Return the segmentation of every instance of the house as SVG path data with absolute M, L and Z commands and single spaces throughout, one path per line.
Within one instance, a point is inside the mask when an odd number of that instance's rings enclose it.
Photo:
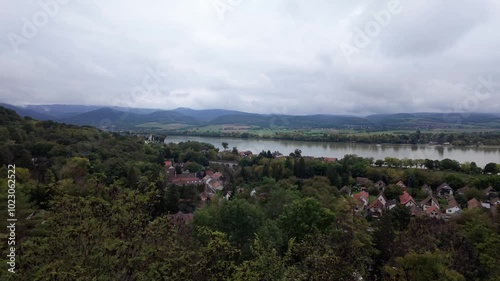
M 491 186 L 489 186 L 489 187 L 483 190 L 483 191 L 487 197 L 488 198 L 492 197 L 496 197 L 496 190 Z
M 421 207 L 424 211 L 428 208 L 432 206 L 436 206 L 438 208 L 440 207 L 439 202 L 436 198 L 431 195 L 429 195 L 429 196 L 422 201 L 421 201 L 420 205 Z
M 220 172 L 217 172 L 213 174 L 212 177 L 214 180 L 219 180 L 222 175 Z
M 172 161 L 164 161 L 164 165 L 166 169 L 167 169 L 173 166 Z
M 496 198 L 492 198 L 490 201 L 491 206 L 495 206 L 500 205 L 500 201 L 499 197 L 494 197 Z
M 397 201 L 395 200 L 388 200 L 386 204 L 386 209 L 390 209 L 389 210 L 395 207 L 396 207 L 397 203 Z
M 411 216 L 420 216 L 422 214 L 422 210 L 418 207 L 415 205 L 411 205 L 410 208 L 410 212 Z
M 351 188 L 347 186 L 342 187 L 339 191 L 342 194 L 346 194 L 350 196 L 352 195 Z
M 446 208 L 446 213 L 447 215 L 451 215 L 453 214 L 461 211 L 461 209 L 453 195 L 450 195 L 448 198 L 448 204 Z
M 383 204 L 381 200 L 374 200 L 367 208 L 369 215 L 370 213 L 373 218 L 380 218 L 382 215 L 385 208 L 385 204 Z
M 188 174 L 184 176 L 179 175 L 169 181 L 173 184 L 180 185 L 195 185 L 202 184 L 203 182 L 203 181 L 192 174 Z
M 380 193 L 375 199 L 375 201 L 377 201 L 381 202 L 384 207 L 386 206 L 388 200 L 387 199 L 383 193 Z
M 365 186 L 371 181 L 368 178 L 360 177 L 356 177 L 355 181 L 357 186 Z
M 416 203 L 412 196 L 406 191 L 404 191 L 402 195 L 399 196 L 400 204 L 405 205 L 403 206 L 409 207 L 413 205 L 416 205 Z
M 247 157 L 252 156 L 252 152 L 250 151 L 240 151 L 239 154 L 241 157 Z
M 490 209 L 491 207 L 490 203 L 488 202 L 481 202 L 481 206 L 484 208 Z
M 465 195 L 465 194 L 469 189 L 470 191 L 470 187 L 466 185 L 466 186 L 463 187 L 457 190 L 457 194 L 464 195 Z
M 431 207 L 426 210 L 425 209 L 425 214 L 432 218 L 441 218 L 441 213 L 439 209 L 435 206 L 431 206 Z
M 429 185 L 425 184 L 421 186 L 421 190 L 425 192 L 429 195 L 432 195 L 432 189 Z
M 481 202 L 475 198 L 472 199 L 467 202 L 468 206 L 467 208 L 469 209 L 481 207 Z
M 171 221 L 174 225 L 175 226 L 182 226 L 187 224 L 193 221 L 193 214 L 191 213 L 185 214 L 180 211 L 175 214 L 171 215 L 170 214 Z
M 328 163 L 333 163 L 337 162 L 337 158 L 324 157 L 323 160 L 323 162 Z
M 205 184 L 213 194 L 214 193 L 217 191 L 223 190 L 223 185 L 221 181 L 220 180 L 216 180 L 214 176 L 211 177 L 207 176 L 204 179 Z
M 212 193 L 205 191 L 199 194 L 200 200 L 199 205 L 198 203 L 198 208 L 202 207 L 207 201 L 208 200 L 213 200 L 213 199 L 215 195 Z
M 438 196 L 443 197 L 447 197 L 451 195 L 453 195 L 453 189 L 445 182 L 444 182 L 436 189 Z
M 369 194 L 365 191 L 360 191 L 362 192 L 352 195 L 353 199 L 354 199 L 358 202 L 360 202 L 364 206 L 368 205 Z
M 386 185 L 383 181 L 380 180 L 378 181 L 374 184 L 374 188 L 375 186 L 379 191 L 383 191 L 385 189 Z
M 402 190 L 405 191 L 407 190 L 407 186 L 401 181 L 400 181 L 395 184 L 400 187 L 401 187 Z

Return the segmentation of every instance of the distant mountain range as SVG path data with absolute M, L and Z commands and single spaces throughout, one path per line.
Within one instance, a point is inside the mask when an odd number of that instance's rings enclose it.
M 424 129 L 447 128 L 465 128 L 500 129 L 500 114 L 478 113 L 456 113 L 452 114 L 434 113 L 413 113 L 379 114 L 362 117 L 345 115 L 278 115 L 249 113 L 231 110 L 216 109 L 198 110 L 187 108 L 179 108 L 171 110 L 113 107 L 74 105 L 32 105 L 21 107 L 8 104 L 0 104 L 15 111 L 22 116 L 27 116 L 41 120 L 50 120 L 79 125 L 88 125 L 106 129 L 112 125 L 112 129 L 136 129 L 150 126 L 160 128 L 164 125 L 175 124 L 179 127 L 195 127 L 230 124 L 244 126 L 258 126 L 262 128 L 268 128 L 274 126 L 293 129 L 306 128 L 357 128 L 390 130 L 395 129 Z

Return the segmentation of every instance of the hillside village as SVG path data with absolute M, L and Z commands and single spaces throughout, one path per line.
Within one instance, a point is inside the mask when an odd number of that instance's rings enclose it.
M 492 186 L 480 191 L 482 200 L 476 198 L 464 199 L 467 191 L 472 189 L 467 185 L 455 189 L 445 182 L 433 187 L 427 184 L 420 186 L 420 194 L 427 194 L 424 199 L 416 200 L 402 180 L 391 184 L 381 180 L 374 182 L 365 177 L 356 177 L 354 185 L 350 186 L 346 185 L 339 189 L 339 193 L 352 198 L 357 204 L 356 211 L 371 219 L 377 219 L 383 216 L 384 212 L 390 210 L 399 205 L 403 205 L 409 209 L 413 217 L 420 217 L 424 216 L 447 221 L 452 217 L 461 214 L 464 209 L 482 208 L 490 210 L 495 216 L 500 203 L 499 195 Z M 242 188 L 233 191 L 224 187 L 225 178 L 221 172 L 215 172 L 208 167 L 202 171 L 192 172 L 182 168 L 189 163 L 180 163 L 174 164 L 173 160 L 166 160 L 165 166 L 170 184 L 181 186 L 203 186 L 203 190 L 199 195 L 198 207 L 202 207 L 207 201 L 213 199 L 217 193 L 222 194 L 225 199 L 229 200 L 233 192 L 244 193 L 249 191 Z M 249 151 L 238 152 L 239 159 L 251 159 L 261 155 L 270 158 L 287 158 L 281 152 L 266 152 L 256 155 Z M 209 162 L 219 169 L 228 167 L 233 171 L 238 168 L 238 161 L 228 161 L 220 160 Z M 324 163 L 336 163 L 339 159 L 328 157 L 309 157 L 305 156 L 301 158 Z M 267 194 L 260 192 L 260 188 L 256 186 L 251 189 L 249 195 L 261 199 L 266 198 Z M 387 186 L 392 186 L 391 195 L 386 195 Z M 460 202 L 456 201 L 458 196 Z M 389 166 L 384 163 L 384 167 Z M 179 170 L 183 172 L 177 174 Z
M 407 191 L 408 188 L 401 180 L 395 184 L 399 189 L 401 194 L 394 199 L 388 200 L 385 194 L 386 183 L 380 181 L 375 184 L 379 191 L 378 195 L 371 199 L 367 191 L 367 187 L 360 183 L 369 179 L 364 178 L 356 178 L 358 184 L 352 189 L 360 191 L 352 193 L 350 188 L 346 186 L 341 189 L 341 192 L 350 196 L 357 202 L 359 206 L 358 211 L 366 213 L 364 214 L 373 218 L 380 218 L 386 210 L 390 210 L 398 205 L 402 205 L 409 208 L 412 216 L 427 216 L 432 218 L 448 220 L 449 218 L 460 214 L 464 208 L 472 209 L 475 208 L 483 208 L 490 209 L 492 213 L 497 211 L 496 206 L 500 205 L 500 200 L 498 195 L 492 187 L 483 190 L 485 201 L 480 201 L 475 198 L 468 200 L 466 204 L 459 204 L 455 198 L 453 189 L 445 182 L 440 185 L 434 190 L 427 185 L 421 186 L 421 190 L 429 194 L 427 197 L 420 201 L 415 200 Z M 457 190 L 456 195 L 464 196 L 466 191 L 471 188 L 466 186 Z

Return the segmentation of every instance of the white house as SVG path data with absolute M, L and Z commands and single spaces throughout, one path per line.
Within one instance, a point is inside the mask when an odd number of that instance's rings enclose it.
M 456 200 L 453 195 L 450 195 L 448 198 L 448 205 L 446 209 L 446 213 L 447 215 L 451 215 L 457 212 L 461 211 L 461 210 Z

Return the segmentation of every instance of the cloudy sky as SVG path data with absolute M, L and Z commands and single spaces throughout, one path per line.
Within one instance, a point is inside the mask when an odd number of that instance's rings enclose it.
M 180 1 L 156 0 L 131 1 L 127 0 L 60 0 L 16 1 L 0 0 L 0 101 L 15 104 L 72 104 L 125 106 L 170 109 L 179 107 L 236 109 L 250 112 L 284 114 L 365 114 L 391 112 L 500 112 L 500 2 L 495 0 L 390 1 L 276 0 L 184 0 Z

